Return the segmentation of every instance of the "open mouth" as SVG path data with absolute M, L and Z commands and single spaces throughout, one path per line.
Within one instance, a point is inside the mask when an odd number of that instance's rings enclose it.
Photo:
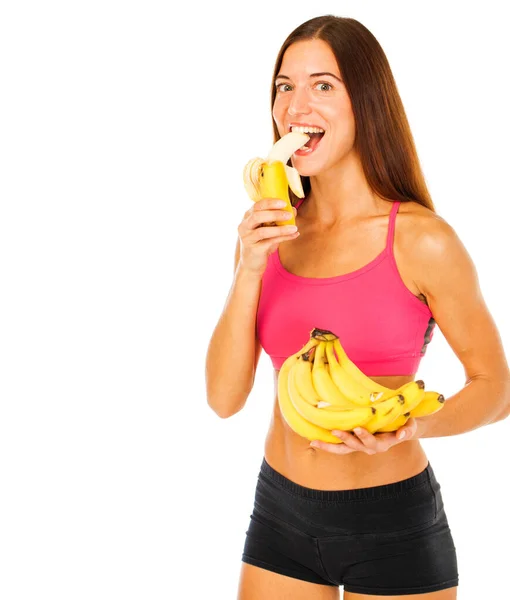
M 307 133 L 310 138 L 304 146 L 295 152 L 295 155 L 300 156 L 305 156 L 310 154 L 315 151 L 326 132 L 322 131 L 323 132 L 319 132 Z
M 289 128 L 291 132 L 297 132 L 305 134 L 309 136 L 307 143 L 294 153 L 295 156 L 307 156 L 313 153 L 317 148 L 325 134 L 325 130 L 318 126 L 310 124 L 299 124 L 291 124 Z

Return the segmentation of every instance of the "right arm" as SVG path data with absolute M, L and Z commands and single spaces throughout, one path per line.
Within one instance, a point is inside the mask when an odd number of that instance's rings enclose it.
M 285 232 L 286 227 L 259 227 L 263 223 L 287 220 L 289 215 L 277 209 L 277 200 L 265 199 L 257 202 L 246 214 L 238 229 L 239 235 L 236 246 L 234 279 L 221 315 L 215 328 L 208 348 L 206 360 L 206 383 L 208 404 L 220 417 L 226 418 L 240 411 L 245 404 L 254 384 L 255 374 L 261 352 L 261 346 L 256 335 L 256 317 L 263 275 L 269 254 L 283 241 L 296 238 L 296 233 Z
M 253 386 L 256 369 L 261 352 L 261 345 L 255 335 L 251 334 L 255 329 L 255 322 L 261 285 L 261 277 L 244 269 L 239 265 L 240 243 L 239 238 L 236 245 L 234 280 L 226 301 L 225 307 L 213 333 L 209 346 L 206 363 L 207 395 L 209 405 L 220 417 L 227 418 L 242 409 Z

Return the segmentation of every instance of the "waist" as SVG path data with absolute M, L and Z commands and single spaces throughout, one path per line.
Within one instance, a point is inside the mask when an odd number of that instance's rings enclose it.
M 390 498 L 401 493 L 421 486 L 427 482 L 436 482 L 435 475 L 429 461 L 424 468 L 414 475 L 403 479 L 399 478 L 392 482 L 375 486 L 370 486 L 359 488 L 353 488 L 329 490 L 317 489 L 301 485 L 286 477 L 270 465 L 264 457 L 261 467 L 261 474 L 293 494 L 307 499 L 338 502 L 347 502 L 351 501 Z
M 265 445 L 265 458 L 274 469 L 290 480 L 305 487 L 326 490 L 346 490 L 383 485 L 411 477 L 424 470 L 428 464 L 428 460 L 419 440 L 409 440 L 396 445 L 386 452 L 370 455 L 363 452 L 355 452 L 344 455 L 333 454 L 323 450 L 312 448 L 309 441 L 295 433 L 284 420 L 276 398 L 274 406 L 273 414 Z

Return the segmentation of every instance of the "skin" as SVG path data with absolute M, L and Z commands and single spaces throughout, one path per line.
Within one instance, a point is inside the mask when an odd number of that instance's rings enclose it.
M 305 123 L 323 128 L 327 132 L 314 154 L 305 157 L 293 156 L 292 163 L 302 175 L 310 176 L 311 191 L 295 217 L 300 236 L 279 244 L 280 261 L 286 270 L 304 277 L 331 277 L 358 270 L 380 253 L 385 244 L 392 199 L 378 197 L 368 186 L 359 159 L 354 150 L 355 122 L 349 97 L 341 79 L 341 72 L 328 45 L 319 39 L 295 43 L 286 50 L 277 81 L 278 91 L 273 108 L 273 117 L 282 136 L 289 132 L 291 123 Z M 499 336 L 481 294 L 474 265 L 452 227 L 432 211 L 414 202 L 400 204 L 397 217 L 394 244 L 395 258 L 402 281 L 411 293 L 429 306 L 439 328 L 465 368 L 467 380 L 508 381 L 508 370 Z M 278 371 L 274 371 L 274 415 L 266 439 L 265 456 L 271 466 L 288 478 L 304 486 L 326 490 L 349 489 L 387 484 L 414 476 L 426 468 L 428 461 L 419 438 L 435 434 L 426 431 L 427 419 L 440 419 L 447 406 L 436 416 L 410 420 L 397 432 L 372 435 L 362 428 L 359 433 L 334 432 L 344 443 L 309 442 L 292 431 L 280 413 L 277 397 Z M 238 600 L 262 598 L 331 600 L 340 598 L 338 589 L 297 580 L 243 563 Z M 438 592 L 397 597 L 435 600 L 456 599 L 456 587 Z M 415 377 L 404 373 L 397 376 L 371 378 L 387 387 L 397 388 Z M 344 600 L 367 600 L 375 596 L 345 592 Z M 474 411 L 479 397 L 463 404 L 462 411 Z M 329 76 L 309 77 L 317 72 L 330 72 L 338 77 Z M 257 340 L 256 364 L 262 350 Z M 493 410 L 506 411 L 503 401 Z M 500 394 L 502 387 L 493 387 Z

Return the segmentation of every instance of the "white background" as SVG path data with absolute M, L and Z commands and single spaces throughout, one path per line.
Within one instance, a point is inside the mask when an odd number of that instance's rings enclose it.
M 510 333 L 506 279 L 508 267 L 508 179 L 509 96 L 506 78 L 509 50 L 504 5 L 496 0 L 462 5 L 452 2 L 263 2 L 232 10 L 229 3 L 185 3 L 172 9 L 169 2 L 23 2 L 3 2 L 0 14 L 1 213 L 0 220 L 0 592 L 1 600 L 235 598 L 243 543 L 272 407 L 272 372 L 269 358 L 263 353 L 254 388 L 243 412 L 222 421 L 206 406 L 204 357 L 232 281 L 237 227 L 250 204 L 242 184 L 242 167 L 249 158 L 266 154 L 272 142 L 268 90 L 274 61 L 283 39 L 302 21 L 326 13 L 357 18 L 372 31 L 386 51 L 409 118 L 426 178 L 438 211 L 457 231 L 477 266 L 484 295 L 508 352 Z M 506 593 L 509 526 L 507 490 L 509 420 L 464 435 L 423 441 L 441 487 L 458 552 L 462 599 L 500 597 Z M 462 368 L 438 330 L 417 375 L 430 387 L 450 396 L 464 385 Z

